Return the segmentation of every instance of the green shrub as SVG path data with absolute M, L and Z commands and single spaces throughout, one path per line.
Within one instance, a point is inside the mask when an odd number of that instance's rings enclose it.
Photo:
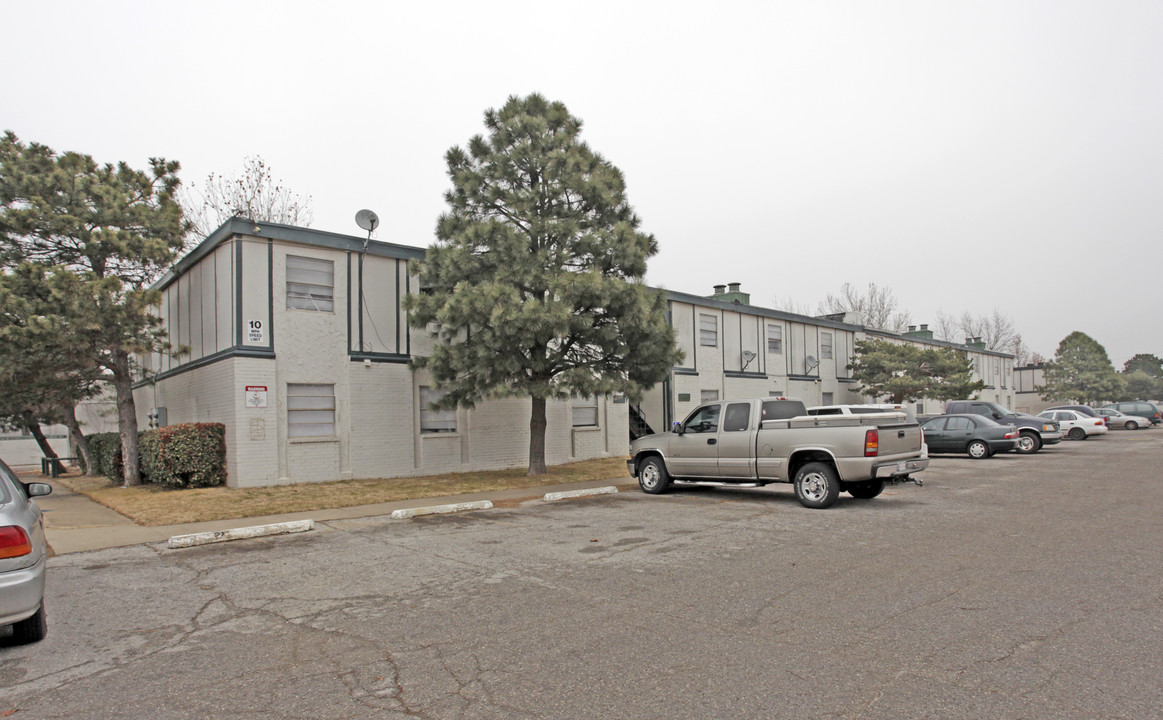
M 220 486 L 226 479 L 225 458 L 225 426 L 220 423 L 188 423 L 169 426 L 145 432 L 140 435 L 139 446 L 140 466 L 144 481 L 171 488 Z
M 111 481 L 120 482 L 123 477 L 123 469 L 120 434 L 116 432 L 90 434 L 87 439 L 91 457 L 94 466 L 92 470 L 94 474 L 105 476 Z

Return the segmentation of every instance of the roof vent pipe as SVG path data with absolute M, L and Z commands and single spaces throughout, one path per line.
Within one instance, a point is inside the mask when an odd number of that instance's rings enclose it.
M 721 284 L 717 284 L 719 285 L 714 285 L 714 295 L 719 295 L 724 294 L 726 290 L 726 286 Z

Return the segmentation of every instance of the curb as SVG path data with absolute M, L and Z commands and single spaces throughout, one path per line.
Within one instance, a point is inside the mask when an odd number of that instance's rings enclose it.
M 391 514 L 391 519 L 404 519 L 431 514 L 442 514 L 470 510 L 492 509 L 493 504 L 490 500 L 425 507 L 394 510 Z
M 170 537 L 167 546 L 171 549 L 185 548 L 207 544 L 274 535 L 303 532 L 314 529 L 314 520 L 307 520 L 295 521 L 258 526 L 247 527 L 221 531 L 197 533 Z
M 610 494 L 617 494 L 619 491 L 617 487 L 613 486 L 602 487 L 560 492 L 553 492 L 545 494 L 543 499 L 547 502 L 551 502 L 559 500 L 586 496 Z

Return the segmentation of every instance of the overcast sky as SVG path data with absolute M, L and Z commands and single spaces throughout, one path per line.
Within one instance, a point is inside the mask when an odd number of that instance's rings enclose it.
M 382 218 L 376 239 L 415 246 L 429 246 L 447 187 L 443 153 L 483 131 L 482 112 L 534 90 L 563 103 L 584 122 L 582 138 L 625 173 L 630 201 L 661 249 L 649 265 L 648 282 L 673 290 L 709 296 L 715 283 L 739 282 L 759 306 L 796 305 L 810 310 L 844 283 L 888 286 L 915 323 L 935 323 L 937 312 L 1007 313 L 1032 349 L 1050 357 L 1064 336 L 1078 329 L 1104 345 L 1118 369 L 1135 352 L 1163 355 L 1163 246 L 1163 2 L 1119 0 L 715 3 L 659 2 L 74 2 L 5 2 L 0 127 L 49 146 L 144 168 L 151 155 L 180 160 L 186 182 L 241 172 L 245 156 L 261 156 L 286 186 L 312 198 L 315 228 L 359 235 L 353 214 L 366 206 Z

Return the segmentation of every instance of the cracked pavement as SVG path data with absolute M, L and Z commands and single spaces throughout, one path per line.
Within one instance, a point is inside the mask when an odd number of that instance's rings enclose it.
M 684 489 L 658 498 L 637 493 L 399 521 L 384 517 L 324 522 L 311 532 L 172 551 L 159 544 L 67 555 L 50 559 L 47 596 L 50 636 L 34 646 L 14 646 L 0 634 L 0 715 L 16 718 L 247 718 L 278 720 L 317 718 L 840 718 L 1154 718 L 1163 704 L 1163 500 L 1157 469 L 1163 457 L 1163 429 L 1058 445 L 1032 457 L 1010 455 L 984 460 L 936 457 L 922 487 L 892 487 L 872 502 L 843 496 L 834 508 L 816 512 L 799 507 L 787 485 L 763 490 Z

